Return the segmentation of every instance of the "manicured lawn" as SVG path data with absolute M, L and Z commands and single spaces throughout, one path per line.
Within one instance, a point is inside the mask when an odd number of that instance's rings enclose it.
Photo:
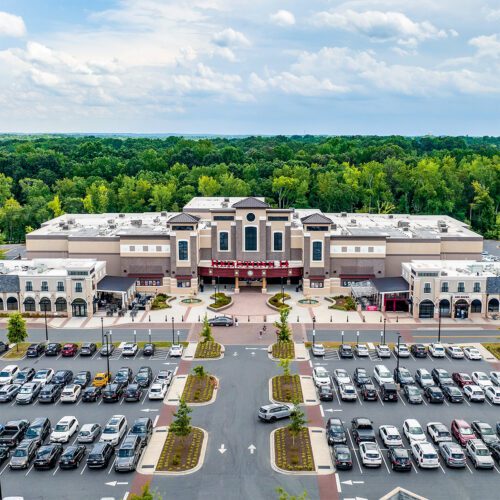
M 303 396 L 300 381 L 300 377 L 297 373 L 293 375 L 280 375 L 272 378 L 272 394 L 274 400 L 282 402 L 289 402 L 289 403 L 298 401 L 299 403 L 303 403 Z
M 18 344 L 8 351 L 3 355 L 3 359 L 22 359 L 25 355 L 28 348 L 31 344 L 32 343 L 26 342 Z
M 286 300 L 290 299 L 290 295 L 285 293 L 286 294 L 282 294 L 281 292 L 274 295 L 269 299 L 269 303 L 275 307 L 287 309 L 291 307 L 287 303 L 286 305 Z
M 356 304 L 352 297 L 344 296 L 336 296 L 331 299 L 335 302 L 329 306 L 330 309 L 334 309 L 348 311 L 352 311 L 356 310 Z
M 273 344 L 272 349 L 272 356 L 277 359 L 295 359 L 294 343 L 290 341 L 291 342 L 286 342 L 278 341 L 277 343 Z
M 198 463 L 200 457 L 204 434 L 200 429 L 193 427 L 191 433 L 185 437 L 179 437 L 169 432 L 165 441 L 156 470 L 161 471 L 181 472 L 193 469 Z
M 211 401 L 216 383 L 216 379 L 212 375 L 207 375 L 200 377 L 190 374 L 188 376 L 182 397 L 185 399 L 186 403 L 202 403 Z
M 293 437 L 288 428 L 281 428 L 276 431 L 274 436 L 275 452 L 275 461 L 277 466 L 281 469 L 289 471 L 314 471 L 315 469 L 313 454 L 308 429 L 306 428 L 302 429 L 298 435 Z
M 195 353 L 195 358 L 207 359 L 212 358 L 216 358 L 220 357 L 221 353 L 221 344 L 213 341 L 205 341 L 203 342 L 199 342 Z
M 151 309 L 154 310 L 170 308 L 171 307 L 169 303 L 167 301 L 170 297 L 164 294 L 158 294 L 153 300 L 151 305 Z
M 225 306 L 231 303 L 231 298 L 225 294 L 221 292 L 214 294 L 211 295 L 211 299 L 214 299 L 214 303 L 210 304 L 210 307 L 217 309 Z

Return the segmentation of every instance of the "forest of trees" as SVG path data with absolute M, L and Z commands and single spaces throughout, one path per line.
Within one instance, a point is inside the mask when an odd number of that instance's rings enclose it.
M 384 213 L 447 214 L 467 222 L 485 237 L 498 239 L 500 230 L 498 210 L 500 203 L 500 138 L 438 137 L 378 137 L 364 136 L 342 137 L 298 136 L 193 139 L 178 137 L 155 138 L 54 136 L 0 136 L 0 239 L 6 242 L 22 242 L 26 233 L 50 218 L 66 213 L 177 211 L 194 196 L 265 196 L 267 201 L 277 207 L 317 207 L 326 212 L 350 211 Z

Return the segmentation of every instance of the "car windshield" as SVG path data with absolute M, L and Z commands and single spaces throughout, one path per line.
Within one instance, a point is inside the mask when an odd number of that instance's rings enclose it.
M 481 430 L 482 435 L 492 435 L 494 434 L 492 428 L 488 428 L 483 427 Z
M 379 372 L 380 377 L 387 378 L 391 376 L 390 372 L 389 371 L 381 370 Z
M 38 454 L 37 452 L 38 457 L 43 457 L 49 455 L 51 451 L 51 448 L 47 447 L 43 447 L 39 449 Z
M 420 395 L 420 390 L 416 387 L 408 386 L 408 388 L 407 390 L 410 395 Z
M 424 453 L 423 456 L 424 459 L 436 459 L 437 457 L 437 455 L 432 453 Z
M 378 458 L 379 456 L 380 455 L 376 452 L 370 452 L 366 453 L 366 455 L 368 458 Z
M 421 379 L 430 379 L 432 378 L 430 374 L 428 373 L 422 373 L 421 375 Z
M 161 389 L 158 387 L 152 387 L 150 390 L 150 392 L 154 393 L 159 392 L 161 392 Z
M 131 432 L 133 434 L 140 434 L 146 432 L 146 426 L 142 424 L 136 424 L 132 427 Z
M 400 370 L 400 374 L 407 377 L 410 376 L 411 376 L 411 374 L 407 369 L 401 368 Z
M 27 373 L 25 372 L 20 372 L 16 375 L 16 379 L 25 379 L 27 377 Z M 1 374 L 0 374 L 1 377 L 3 375 Z
M 409 427 L 409 430 L 410 434 L 422 434 L 423 432 L 421 428 L 416 426 L 414 427 Z
M 36 378 L 43 378 L 47 376 L 48 372 L 48 370 L 41 370 L 36 373 Z
M 141 374 L 141 372 L 137 374 L 136 377 L 139 380 L 143 380 L 148 378 L 148 374 L 146 372 L 142 372 Z
M 28 394 L 32 392 L 32 388 L 30 387 L 23 386 L 20 391 L 21 394 Z
M 13 455 L 15 457 L 26 457 L 27 455 L 27 450 L 24 448 L 20 448 L 16 449 Z
M 60 424 L 58 423 L 55 428 L 55 431 L 58 432 L 64 432 L 68 430 L 68 424 Z
M 452 453 L 451 456 L 452 458 L 457 459 L 461 459 L 465 456 L 461 453 Z
M 489 380 L 487 376 L 485 375 L 487 374 L 482 373 L 478 373 L 477 376 L 478 379 L 481 380 Z
M 337 458 L 340 460 L 348 460 L 350 459 L 350 455 L 348 453 L 344 452 L 340 452 L 337 454 Z
M 41 428 L 37 427 L 29 427 L 27 431 L 25 437 L 28 438 L 32 438 L 30 439 L 36 438 L 40 435 L 41 431 Z
M 80 431 L 79 435 L 83 437 L 88 436 L 90 435 L 90 431 L 86 430 L 81 430 L 83 431 Z
M 343 432 L 343 430 L 342 426 L 338 425 L 333 425 L 329 428 L 334 432 Z
M 119 449 L 118 452 L 118 457 L 133 457 L 134 455 L 134 449 L 132 448 L 129 448 L 125 449 Z
M 481 456 L 488 456 L 489 454 L 488 450 L 485 448 L 480 448 L 476 449 L 476 455 Z
M 103 434 L 115 434 L 117 432 L 117 428 L 114 426 L 108 426 L 104 428 Z
M 450 435 L 448 431 L 444 430 L 440 430 L 442 431 L 438 431 L 438 435 L 441 437 L 449 436 Z
M 443 347 L 439 346 L 435 346 L 434 349 L 437 351 L 443 351 Z
M 460 433 L 463 435 L 473 435 L 473 432 L 471 428 L 467 427 L 463 427 L 460 429 Z
M 352 387 L 344 387 L 345 392 L 351 394 L 356 392 L 354 388 Z
M 0 377 L 8 377 L 12 374 L 6 371 L 1 371 L 0 373 Z

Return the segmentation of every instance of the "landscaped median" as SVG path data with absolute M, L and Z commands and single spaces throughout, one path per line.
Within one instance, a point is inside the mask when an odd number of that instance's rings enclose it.
M 218 379 L 214 375 L 208 374 L 202 366 L 198 366 L 193 369 L 193 374 L 185 375 L 177 375 L 173 380 L 166 397 L 164 404 L 169 405 L 177 405 L 182 399 L 193 406 L 201 406 L 210 404 L 214 402 L 216 398 L 219 385 Z
M 214 341 L 202 341 L 197 344 L 196 351 L 194 357 L 196 359 L 221 359 L 224 355 L 224 350 L 222 345 Z
M 282 359 L 279 364 L 283 370 L 283 374 L 271 378 L 269 382 L 269 399 L 275 403 L 286 403 L 303 404 L 307 406 L 311 406 L 319 404 L 312 376 L 308 376 L 290 373 L 290 360 Z

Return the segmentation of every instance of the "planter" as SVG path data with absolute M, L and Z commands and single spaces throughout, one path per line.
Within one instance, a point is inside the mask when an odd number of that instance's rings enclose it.
M 291 434 L 288 428 L 279 428 L 274 431 L 272 435 L 274 450 L 274 464 L 280 471 L 289 472 L 304 472 L 315 473 L 315 465 L 309 430 L 304 427 L 295 437 Z
M 272 309 L 279 312 L 283 309 L 289 309 L 292 307 L 291 306 L 287 304 L 283 304 L 282 298 L 282 294 L 278 293 L 270 297 L 267 301 L 267 305 Z M 290 296 L 288 294 L 284 294 L 284 301 L 290 300 Z
M 218 303 L 216 302 L 211 304 L 207 306 L 207 310 L 208 309 L 215 312 L 219 312 L 229 308 L 233 303 L 233 301 L 232 296 L 228 296 L 224 294 L 220 294 L 220 295 L 224 295 L 224 301 L 219 305 L 215 305 Z M 223 302 L 227 299 L 229 302 L 225 303 Z M 215 298 L 213 294 L 210 298 Z
M 200 404 L 211 402 L 214 397 L 214 391 L 218 384 L 217 379 L 211 375 L 207 375 L 200 377 L 190 374 L 187 378 L 182 395 L 182 396 L 188 404 Z
M 277 360 L 282 359 L 295 359 L 295 347 L 294 342 L 290 341 L 291 342 L 285 342 L 279 341 L 271 346 L 271 354 L 273 358 Z
M 202 454 L 206 440 L 205 433 L 202 429 L 193 427 L 191 433 L 185 437 L 179 437 L 170 432 L 167 434 L 156 468 L 156 472 L 185 473 L 197 468 Z
M 271 379 L 272 397 L 273 401 L 284 403 L 290 403 L 294 402 L 303 403 L 304 401 L 300 377 L 297 373 L 292 375 L 282 375 L 276 376 Z
M 194 357 L 196 359 L 218 359 L 222 357 L 223 351 L 222 345 L 214 341 L 203 341 L 198 343 Z

